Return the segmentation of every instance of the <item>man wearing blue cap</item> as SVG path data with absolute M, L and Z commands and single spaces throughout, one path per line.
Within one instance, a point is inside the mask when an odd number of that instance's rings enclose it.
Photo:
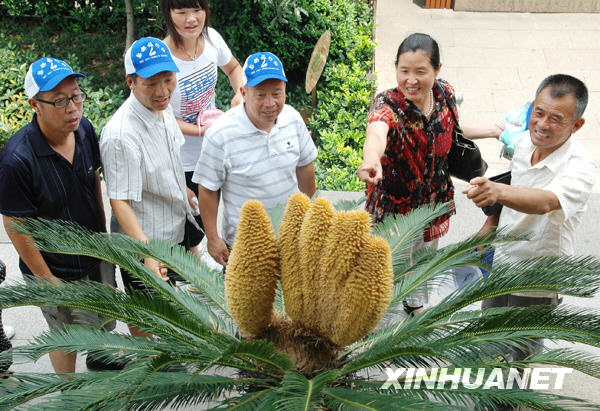
M 191 209 L 196 207 L 194 193 L 186 187 L 185 177 L 180 157 L 180 147 L 185 141 L 169 104 L 172 92 L 176 86 L 176 76 L 177 68 L 166 45 L 159 39 L 147 37 L 136 40 L 125 55 L 126 82 L 131 90 L 130 96 L 115 113 L 103 129 L 100 144 L 103 168 L 112 210 L 118 224 L 111 224 L 112 231 L 118 231 L 142 241 L 153 239 L 162 239 L 177 243 L 183 243 L 186 217 L 195 224 L 191 215 Z M 147 258 L 143 262 L 160 278 L 168 280 L 167 272 L 155 259 Z M 121 270 L 124 286 L 144 290 L 144 286 L 133 280 L 127 271 Z M 133 335 L 148 335 L 139 330 L 129 327 Z
M 289 196 L 299 190 L 311 197 L 315 191 L 315 180 L 313 162 L 317 155 L 317 150 L 299 113 L 286 103 L 286 78 L 281 61 L 271 52 L 258 52 L 248 57 L 243 68 L 244 85 L 240 88 L 245 103 L 232 108 L 217 120 L 206 133 L 202 152 L 191 180 L 199 185 L 199 196 L 200 210 L 207 240 L 207 247 L 210 254 L 218 263 L 225 266 L 229 255 L 227 246 L 233 243 L 240 210 L 243 203 L 252 198 L 262 202 L 267 210 L 271 210 L 278 204 L 285 204 Z M 218 235 L 216 225 L 219 188 L 222 193 L 224 206 L 222 236 Z
M 32 239 L 11 229 L 13 217 L 38 217 L 73 221 L 93 231 L 100 232 L 106 231 L 99 176 L 100 158 L 96 134 L 91 124 L 82 114 L 86 93 L 80 89 L 77 79 L 85 76 L 73 71 L 66 62 L 50 57 L 44 57 L 31 64 L 25 78 L 25 91 L 28 97 L 28 102 L 35 112 L 32 121 L 10 138 L 0 154 L 0 210 L 7 233 L 20 257 L 19 265 L 23 274 L 46 280 L 50 282 L 83 280 L 104 281 L 114 285 L 114 267 L 104 265 L 92 257 L 39 252 L 35 247 Z M 40 307 L 50 329 L 62 329 L 64 324 L 75 323 L 73 310 L 66 307 Z M 71 373 L 75 371 L 76 354 L 56 351 L 49 354 L 56 373 Z M 114 328 L 114 321 L 108 329 Z

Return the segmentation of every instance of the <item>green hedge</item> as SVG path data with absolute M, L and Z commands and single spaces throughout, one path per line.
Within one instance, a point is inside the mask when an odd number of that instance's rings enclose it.
M 41 25 L 58 29 L 67 33 L 82 33 L 94 30 L 123 32 L 126 22 L 125 2 L 120 0 L 4 0 L 0 2 L 0 15 L 15 17 L 34 17 Z M 156 21 L 159 14 L 159 0 L 133 0 L 132 3 L 135 16 L 141 21 L 137 28 L 137 36 L 153 35 L 161 31 L 160 22 Z
M 327 28 L 333 33 L 330 55 L 323 74 L 317 86 L 318 104 L 308 125 L 320 151 L 316 167 L 318 188 L 326 190 L 360 190 L 363 186 L 356 177 L 355 171 L 360 164 L 366 117 L 373 85 L 367 75 L 370 70 L 374 45 L 372 39 L 372 12 L 364 0 L 220 0 L 211 2 L 212 24 L 221 34 L 241 63 L 252 51 L 269 50 L 278 55 L 284 64 L 289 81 L 287 97 L 288 103 L 298 109 L 309 107 L 311 98 L 304 91 L 305 72 L 315 43 Z M 25 99 L 22 83 L 28 64 L 43 55 L 51 55 L 64 60 L 89 76 L 80 83 L 90 96 L 85 105 L 85 114 L 99 131 L 127 95 L 122 65 L 124 42 L 124 3 L 110 0 L 89 0 L 86 7 L 64 7 L 73 0 L 60 0 L 33 2 L 26 0 L 0 1 L 0 12 L 15 15 L 38 15 L 31 24 L 31 19 L 0 18 L 0 145 L 31 118 L 32 112 Z M 156 2 L 135 0 L 137 37 L 149 34 L 160 37 L 165 35 L 157 16 Z M 217 106 L 227 108 L 232 95 L 226 76 L 220 75 L 217 86 Z M 68 19 L 56 19 L 61 11 Z M 115 13 L 108 13 L 112 6 Z

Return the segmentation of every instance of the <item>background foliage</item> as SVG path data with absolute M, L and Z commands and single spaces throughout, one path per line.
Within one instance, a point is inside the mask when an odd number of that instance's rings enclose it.
M 240 62 L 253 51 L 270 50 L 279 56 L 285 66 L 288 79 L 288 103 L 298 109 L 310 107 L 310 97 L 304 90 L 305 72 L 315 43 L 327 28 L 333 33 L 329 59 L 317 87 L 318 103 L 308 126 L 320 151 L 316 166 L 318 188 L 328 190 L 359 190 L 363 187 L 356 177 L 355 170 L 361 163 L 366 115 L 373 86 L 367 75 L 370 71 L 374 44 L 372 40 L 372 13 L 366 1 L 346 0 L 222 0 L 210 2 L 212 26 L 218 30 Z M 0 146 L 31 118 L 32 112 L 27 103 L 23 88 L 24 76 L 30 63 L 45 54 L 66 60 L 74 68 L 89 76 L 80 83 L 89 96 L 85 104 L 85 114 L 95 126 L 98 133 L 113 113 L 127 96 L 122 65 L 125 36 L 125 6 L 122 0 L 89 0 L 85 2 L 70 0 L 5 0 L 0 2 L 0 49 Z M 136 22 L 136 39 L 146 34 L 162 38 L 165 34 L 156 1 L 133 0 Z M 233 94 L 226 76 L 220 74 L 217 89 L 217 105 L 225 110 Z

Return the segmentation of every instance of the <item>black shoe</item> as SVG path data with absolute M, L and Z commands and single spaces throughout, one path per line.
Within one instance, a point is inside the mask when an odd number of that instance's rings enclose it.
M 86 365 L 89 371 L 101 371 L 105 370 L 112 371 L 118 371 L 122 370 L 125 366 L 126 362 L 122 360 L 114 360 L 111 362 L 105 359 L 98 359 L 92 357 L 88 354 L 86 358 Z

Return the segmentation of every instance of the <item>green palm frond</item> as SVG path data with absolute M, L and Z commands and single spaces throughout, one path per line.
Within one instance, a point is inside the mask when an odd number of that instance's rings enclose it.
M 67 381 L 55 375 L 46 374 L 29 373 L 25 375 L 17 375 L 20 384 L 5 383 L 0 385 L 0 409 L 5 410 L 20 406 L 34 399 L 63 390 L 76 389 L 81 385 L 77 382 L 71 381 Z
M 89 351 L 95 351 L 98 357 L 119 360 L 131 360 L 135 356 L 147 356 L 160 354 L 165 348 L 159 346 L 165 344 L 144 338 L 137 338 L 127 334 L 113 333 L 75 325 L 65 325 L 65 329 L 43 333 L 34 339 L 35 345 L 23 346 L 15 346 L 11 353 L 16 359 L 23 357 L 33 360 L 37 360 L 42 356 L 54 350 L 61 350 L 85 353 Z
M 561 366 L 575 369 L 581 372 L 600 379 L 600 362 L 598 358 L 586 352 L 575 351 L 568 349 L 554 349 L 533 356 L 528 359 L 529 362 L 535 364 L 544 364 Z
M 364 209 L 364 205 L 366 198 L 362 197 L 362 198 L 355 200 L 341 200 L 337 202 L 334 204 L 334 208 L 339 211 L 347 211 L 351 210 Z
M 533 306 L 514 309 L 495 310 L 487 315 L 463 316 L 464 322 L 453 319 L 447 324 L 443 321 L 431 321 L 435 314 L 433 309 L 410 321 L 381 330 L 377 334 L 381 334 L 382 338 L 374 337 L 368 345 L 362 346 L 360 351 L 343 367 L 343 373 L 351 373 L 365 368 L 376 367 L 385 362 L 393 363 L 399 366 L 415 366 L 414 355 L 418 356 L 419 366 L 430 366 L 445 363 L 457 366 L 472 363 L 474 359 L 497 355 L 515 348 L 530 345 L 534 338 L 579 342 L 594 346 L 600 344 L 600 316 L 592 310 L 573 307 Z
M 469 410 L 468 408 L 461 407 L 456 404 L 438 404 L 434 402 L 429 398 L 422 399 L 414 398 L 408 398 L 404 393 L 397 395 L 372 392 L 357 391 L 352 389 L 340 387 L 330 387 L 323 391 L 326 405 L 334 409 L 365 411 L 396 410 L 400 411 L 431 410 L 431 411 L 440 410 L 450 411 Z
M 231 345 L 228 350 L 224 351 L 223 356 L 231 356 L 237 358 L 247 358 L 259 361 L 267 367 L 272 368 L 280 372 L 287 372 L 293 365 L 290 359 L 287 355 L 283 354 L 276 350 L 272 343 L 267 342 L 263 340 L 258 340 L 256 341 L 245 341 L 237 342 Z
M 445 298 L 443 303 L 431 308 L 429 314 L 432 319 L 443 318 L 477 301 L 502 295 L 520 292 L 530 292 L 535 291 L 552 292 L 581 297 L 590 297 L 597 293 L 600 286 L 600 262 L 597 258 L 589 256 L 585 257 L 565 256 L 561 257 L 541 257 L 537 259 L 530 259 L 514 263 L 497 263 L 486 277 L 470 284 L 452 293 Z
M 263 410 L 268 411 L 275 410 L 274 402 L 278 399 L 278 395 L 275 392 L 275 388 L 268 388 L 257 391 L 252 391 L 247 393 L 243 393 L 236 398 L 223 401 L 221 407 L 212 408 L 212 410 L 246 411 Z
M 62 221 L 52 221 L 36 219 L 17 220 L 14 230 L 34 237 L 38 248 L 43 251 L 70 254 L 79 254 L 97 258 L 111 262 L 127 270 L 135 277 L 154 289 L 156 293 L 161 294 L 186 310 L 185 304 L 181 304 L 178 293 L 171 286 L 160 279 L 141 263 L 140 259 L 147 256 L 151 256 L 178 274 L 181 278 L 195 286 L 198 293 L 208 300 L 214 307 L 219 309 L 221 315 L 230 316 L 226 308 L 223 292 L 223 277 L 213 270 L 206 268 L 202 262 L 181 247 L 162 240 L 151 240 L 146 243 L 121 234 L 95 233 L 85 229 L 72 222 Z
M 403 270 L 411 264 L 410 257 L 412 247 L 417 240 L 421 239 L 423 235 L 423 231 L 431 220 L 444 214 L 450 210 L 450 204 L 439 204 L 434 207 L 428 206 L 421 207 L 406 215 L 391 215 L 387 217 L 380 223 L 375 226 L 373 230 L 374 234 L 380 236 L 389 242 L 392 253 L 392 260 L 395 274 Z
M 600 314 L 590 309 L 582 309 L 577 307 L 559 306 L 532 306 L 516 308 L 494 316 L 482 316 L 476 321 L 472 321 L 458 333 L 449 339 L 466 338 L 475 338 L 480 339 L 490 335 L 501 334 L 509 334 L 516 337 L 546 338 L 552 340 L 559 340 L 583 343 L 597 347 L 600 343 Z M 444 343 L 451 344 L 447 339 Z
M 211 335 L 225 338 L 217 331 L 221 329 L 232 329 L 232 326 L 227 324 L 199 301 L 184 293 L 178 291 L 177 299 L 185 304 L 188 309 L 184 311 L 162 296 L 157 294 L 150 299 L 146 294 L 134 291 L 128 294 L 106 285 L 94 282 L 85 282 L 63 283 L 59 288 L 41 280 L 32 280 L 22 284 L 14 285 L 11 292 L 0 294 L 0 307 L 34 305 L 67 306 L 100 314 L 108 318 L 115 318 L 150 332 L 187 337 L 191 343 L 196 338 L 210 339 Z M 172 286 L 162 284 L 162 286 L 172 288 Z M 185 313 L 194 315 L 181 315 Z
M 526 347 L 534 343 L 533 338 L 579 342 L 597 346 L 600 341 L 599 329 L 600 317 L 592 310 L 573 307 L 532 306 L 523 308 L 494 310 L 488 315 L 462 315 L 467 321 L 456 321 L 456 317 L 448 325 L 442 321 L 433 322 L 428 319 L 434 312 L 427 312 L 411 321 L 381 330 L 366 344 L 360 346 L 360 350 L 342 369 L 344 374 L 352 373 L 365 368 L 380 367 L 385 362 L 401 367 L 415 367 L 438 366 L 442 364 L 452 364 L 456 366 L 467 366 L 481 364 L 482 359 L 499 355 L 516 348 Z M 573 368 L 581 367 L 581 362 L 576 362 L 572 357 L 553 357 L 549 364 L 563 365 L 573 361 Z M 580 370 L 597 377 L 593 368 L 587 367 Z
M 223 376 L 170 372 L 166 373 L 158 373 L 147 379 L 142 387 L 135 392 L 131 392 L 114 378 L 116 373 L 99 372 L 95 374 L 111 374 L 102 379 L 85 380 L 78 381 L 80 388 L 67 390 L 60 396 L 55 397 L 44 403 L 44 410 L 87 409 L 99 409 L 120 410 L 135 409 L 160 410 L 167 406 L 175 408 L 180 407 L 193 407 L 206 402 L 218 403 L 220 397 L 234 391 L 243 390 L 249 386 L 259 382 L 252 379 L 234 378 Z M 104 393 L 108 390 L 114 394 L 109 397 Z M 122 376 L 119 380 L 128 380 Z M 134 387 L 132 378 L 130 386 Z
M 464 266 L 481 266 L 481 252 L 474 251 L 478 248 L 497 243 L 512 241 L 522 241 L 528 237 L 523 235 L 516 236 L 512 235 L 505 235 L 504 230 L 500 229 L 495 233 L 485 236 L 474 235 L 458 243 L 449 245 L 438 250 L 429 250 L 425 249 L 413 255 L 411 259 L 398 258 L 399 263 L 394 265 L 395 286 L 392 305 L 402 300 L 407 296 L 424 287 L 429 283 L 429 287 L 437 285 L 446 278 L 453 275 L 452 269 Z
M 308 411 L 313 409 L 318 405 L 323 389 L 337 378 L 339 373 L 335 370 L 330 370 L 321 373 L 312 379 L 308 379 L 300 374 L 295 372 L 286 372 L 283 377 L 281 384 L 276 390 L 281 398 L 274 404 L 278 410 L 285 411 Z
M 459 386 L 455 388 L 448 382 L 441 386 L 434 382 L 435 389 L 424 389 L 425 384 L 421 384 L 420 389 L 413 386 L 406 388 L 404 382 L 400 383 L 400 389 L 396 389 L 392 386 L 384 390 L 381 389 L 382 381 L 346 380 L 345 383 L 359 389 L 348 395 L 354 395 L 360 400 L 368 396 L 363 397 L 365 392 L 370 394 L 373 401 L 377 401 L 377 396 L 384 396 L 392 400 L 387 408 L 374 408 L 380 410 L 387 410 L 404 409 L 413 410 L 417 409 L 432 410 L 440 409 L 451 411 L 464 409 L 465 410 L 481 409 L 486 406 L 503 405 L 516 407 L 520 406 L 537 410 L 597 410 L 598 406 L 577 398 L 565 397 L 546 392 L 523 389 L 496 389 L 484 390 L 470 389 Z M 404 404 L 414 404 L 414 407 L 402 408 Z

